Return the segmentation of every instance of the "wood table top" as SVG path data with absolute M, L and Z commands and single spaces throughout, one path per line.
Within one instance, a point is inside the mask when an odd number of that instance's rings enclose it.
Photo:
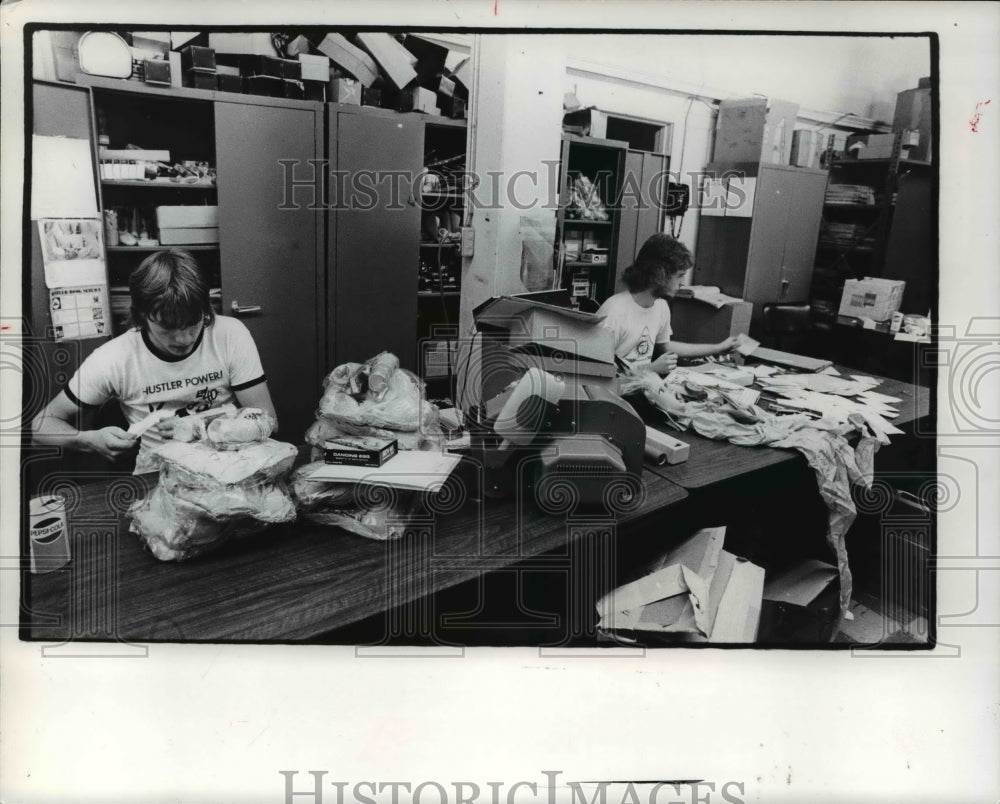
M 611 492 L 603 509 L 570 510 L 558 500 L 542 511 L 537 503 L 519 498 L 490 500 L 474 490 L 483 468 L 473 463 L 457 493 L 437 495 L 408 520 L 403 538 L 387 542 L 371 540 L 334 527 L 298 522 L 275 527 L 181 563 L 157 561 L 129 529 L 124 514 L 130 502 L 148 491 L 156 477 L 109 476 L 75 484 L 67 478 L 60 489 L 66 498 L 73 559 L 64 569 L 41 575 L 24 574 L 22 637 L 39 640 L 210 641 L 295 641 L 314 637 L 480 575 L 566 546 L 589 528 L 628 526 L 687 498 L 685 490 L 645 470 L 630 496 Z

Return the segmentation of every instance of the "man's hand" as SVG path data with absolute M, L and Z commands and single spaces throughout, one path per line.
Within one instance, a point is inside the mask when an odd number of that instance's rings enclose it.
M 150 428 L 150 431 L 163 438 L 173 438 L 174 429 L 178 422 L 177 416 L 170 416 L 160 420 Z
M 717 344 L 718 354 L 726 354 L 736 350 L 746 340 L 746 336 L 743 333 L 735 336 L 732 336 Z
M 80 434 L 83 447 L 88 451 L 97 452 L 109 460 L 113 460 L 134 447 L 137 437 L 117 426 L 109 426 L 99 430 L 85 431 Z
M 662 376 L 668 374 L 677 367 L 678 359 L 678 354 L 671 352 L 666 352 L 660 356 L 649 365 L 651 369 Z

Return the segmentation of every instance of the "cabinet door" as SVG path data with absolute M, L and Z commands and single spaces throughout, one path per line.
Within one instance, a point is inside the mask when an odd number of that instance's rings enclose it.
M 827 177 L 823 174 L 811 173 L 791 174 L 791 203 L 789 207 L 778 298 L 780 303 L 798 303 L 808 301 L 822 214 L 822 208 Z
M 223 312 L 229 315 L 235 302 L 241 307 L 260 306 L 260 311 L 240 316 L 256 342 L 280 421 L 282 438 L 297 441 L 314 417 L 322 377 L 321 354 L 324 337 L 322 316 L 323 282 L 320 258 L 320 166 L 316 165 L 316 183 L 311 187 L 298 187 L 291 198 L 285 198 L 287 170 L 293 169 L 296 182 L 313 175 L 314 162 L 322 153 L 320 110 L 220 102 L 215 109 Z
M 639 249 L 649 237 L 663 230 L 663 211 L 669 179 L 667 172 L 670 159 L 665 155 L 646 152 L 642 154 L 641 195 L 642 202 L 636 225 L 635 244 L 635 252 Z
M 337 182 L 330 192 L 335 240 L 331 296 L 335 312 L 335 362 L 363 361 L 383 350 L 396 354 L 403 367 L 417 371 L 416 329 L 420 226 L 421 210 L 412 197 L 412 182 L 423 166 L 423 124 L 408 116 L 340 112 L 336 116 L 336 128 L 331 133 L 330 154 L 336 154 Z
M 752 221 L 752 229 L 745 287 L 743 298 L 754 303 L 753 320 L 759 320 L 761 306 L 765 304 L 780 301 L 780 284 L 788 219 L 794 193 L 794 177 L 787 171 L 769 169 L 762 165 L 758 176 Z
M 628 150 L 624 157 L 624 166 L 621 183 L 622 188 L 619 215 L 618 240 L 615 257 L 615 281 L 613 291 L 621 290 L 621 273 L 633 262 L 638 246 L 644 241 L 638 239 L 638 228 L 645 198 L 642 180 L 643 176 L 644 156 L 643 152 Z

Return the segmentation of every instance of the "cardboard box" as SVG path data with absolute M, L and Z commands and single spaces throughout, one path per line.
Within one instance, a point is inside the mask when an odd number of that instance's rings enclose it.
M 847 146 L 849 153 L 859 160 L 868 159 L 887 159 L 893 156 L 896 134 L 867 134 L 865 135 L 852 135 L 848 137 Z M 853 147 L 859 144 L 862 147 Z
M 215 52 L 212 48 L 193 45 L 188 45 L 180 50 L 182 65 L 182 70 L 196 70 L 208 72 L 215 72 L 216 68 L 215 56 Z
M 379 76 L 378 67 L 376 63 L 367 53 L 351 44 L 343 35 L 335 33 L 330 33 L 316 46 L 317 50 L 330 58 L 333 62 L 360 81 L 362 85 L 369 86 L 374 83 Z
M 274 76 L 254 75 L 245 78 L 244 84 L 246 92 L 263 96 L 280 97 L 284 97 L 284 88 L 283 79 Z
M 303 80 L 302 83 L 304 87 L 305 99 L 313 101 L 325 102 L 327 98 L 328 84 L 324 81 Z
M 395 39 L 387 33 L 381 32 L 366 32 L 357 34 L 357 39 L 360 44 L 375 60 L 381 68 L 384 75 L 395 88 L 401 90 L 405 88 L 416 80 L 417 74 L 412 65 L 411 54 Z
M 512 340 L 516 339 L 522 344 L 533 343 L 557 349 L 581 358 L 606 363 L 614 363 L 614 335 L 610 330 L 600 325 L 603 318 L 592 314 L 516 297 L 496 297 L 478 306 L 473 312 L 477 327 L 483 330 L 504 330 Z
M 691 298 L 676 297 L 670 301 L 672 337 L 681 342 L 690 343 L 717 343 L 729 337 L 740 334 L 749 334 L 753 304 L 745 301 L 731 303 L 717 309 L 713 305 Z
M 159 240 L 162 245 L 180 245 L 213 244 L 219 242 L 218 228 L 214 227 L 188 228 L 190 227 L 170 228 L 164 227 L 159 229 Z
M 283 97 L 291 99 L 305 99 L 305 90 L 303 82 L 299 80 L 289 79 L 282 79 L 283 93 Z
M 360 105 L 361 101 L 361 84 L 356 79 L 340 77 L 333 79 L 329 82 L 330 95 L 329 101 L 347 105 Z
M 716 131 L 716 137 L 713 162 L 759 162 L 781 164 L 789 164 L 791 154 L 792 138 L 798 112 L 798 104 L 774 99 L 753 98 L 727 101 L 720 102 Z
M 156 206 L 156 219 L 158 228 L 183 227 L 199 228 L 210 227 L 218 227 L 218 207 L 203 205 L 180 205 L 176 206 Z
M 420 87 L 415 87 L 402 93 L 399 110 L 404 112 L 411 111 L 435 115 L 440 115 L 441 113 L 437 106 L 437 96 L 433 91 Z
M 192 88 L 214 91 L 218 89 L 217 75 L 213 72 L 205 72 L 192 70 L 184 71 L 184 86 Z
M 309 54 L 311 49 L 310 43 L 305 36 L 299 35 L 290 41 L 285 47 L 286 54 L 290 57 L 299 57 L 304 54 Z
M 169 61 L 157 60 L 144 60 L 144 77 L 145 83 L 154 85 L 165 86 L 171 86 L 172 80 L 171 66 Z
M 608 594 L 598 602 L 599 628 L 605 631 L 633 633 L 639 636 L 661 635 L 687 642 L 706 642 L 728 644 L 743 644 L 755 641 L 759 624 L 764 578 L 763 569 L 722 549 L 725 528 L 713 528 L 700 531 L 651 565 L 649 574 Z
M 762 643 L 798 642 L 803 643 L 826 643 L 834 637 L 840 614 L 838 572 L 834 566 L 812 559 L 800 563 L 766 580 L 763 591 L 760 636 Z
M 819 166 L 819 154 L 822 149 L 821 138 L 818 132 L 811 130 L 795 130 L 792 136 L 792 146 L 790 156 L 790 164 L 799 167 L 815 168 Z
M 926 80 L 928 85 L 898 93 L 893 121 L 893 131 L 917 130 L 920 134 L 918 146 L 910 150 L 909 157 L 918 160 L 930 161 L 933 155 L 932 142 L 932 118 L 931 91 L 928 79 L 921 79 L 921 83 Z
M 382 93 L 381 89 L 363 86 L 361 96 L 361 104 L 365 106 L 380 107 L 382 104 Z
M 905 281 L 866 277 L 862 280 L 850 279 L 845 282 L 838 315 L 859 318 L 868 318 L 878 322 L 888 321 L 900 308 L 905 288 Z
M 465 119 L 467 115 L 467 106 L 466 101 L 461 98 L 454 96 L 439 96 L 440 100 L 440 107 L 444 115 L 453 119 Z
M 216 77 L 219 91 L 237 93 L 244 93 L 244 81 L 243 77 L 239 75 L 217 74 Z
M 301 80 L 318 81 L 326 82 L 329 78 L 330 64 L 330 58 L 324 55 L 310 55 L 305 53 L 297 54 L 300 66 L 299 69 Z
M 252 33 L 208 33 L 208 46 L 218 54 L 244 54 L 277 57 L 278 53 L 274 47 L 270 33 L 264 32 L 256 32 Z
M 329 464 L 374 467 L 380 467 L 398 453 L 398 440 L 366 436 L 340 436 L 324 441 L 324 461 Z

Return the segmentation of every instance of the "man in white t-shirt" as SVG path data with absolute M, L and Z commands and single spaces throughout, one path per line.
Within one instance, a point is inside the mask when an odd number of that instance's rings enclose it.
M 169 437 L 179 417 L 231 403 L 263 410 L 277 420 L 259 356 L 250 333 L 242 322 L 230 317 L 216 317 L 211 307 L 208 287 L 194 259 L 186 251 L 172 250 L 153 253 L 130 275 L 131 313 L 135 327 L 99 347 L 87 357 L 62 391 L 33 419 L 34 442 L 101 454 L 112 460 L 135 448 L 137 437 L 116 426 L 79 431 L 73 423 L 83 412 L 116 398 L 130 426 L 141 421 L 155 410 L 174 412 L 143 433 L 134 471 L 139 474 L 153 469 L 148 451 Z
M 694 265 L 690 253 L 684 244 L 661 232 L 652 236 L 643 244 L 634 261 L 623 273 L 622 277 L 627 289 L 608 298 L 596 313 L 605 316 L 603 325 L 615 332 L 615 355 L 631 367 L 647 366 L 659 374 L 664 375 L 676 368 L 678 357 L 690 358 L 724 354 L 737 349 L 744 336 L 734 336 L 716 344 L 688 344 L 672 340 L 669 307 L 665 299 L 673 296 L 681 286 L 685 272 Z

